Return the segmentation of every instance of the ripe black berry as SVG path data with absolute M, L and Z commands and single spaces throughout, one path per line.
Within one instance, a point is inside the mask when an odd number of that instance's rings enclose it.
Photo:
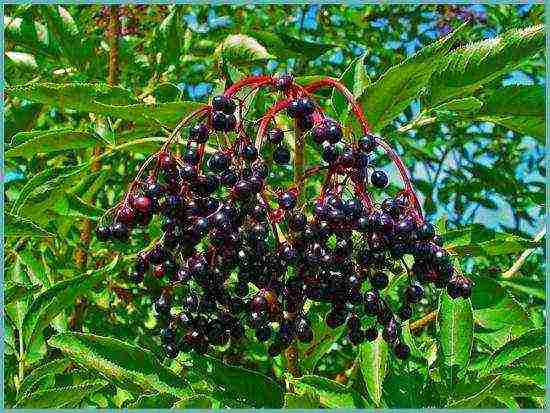
M 286 192 L 279 196 L 278 202 L 280 207 L 285 210 L 289 210 L 293 209 L 296 205 L 297 203 L 297 199 L 296 195 L 292 192 Z
M 378 170 L 374 171 L 371 175 L 371 182 L 374 186 L 378 188 L 383 189 L 388 185 L 388 178 L 385 172 Z
M 365 153 L 369 153 L 373 151 L 376 147 L 376 144 L 374 136 L 370 135 L 366 135 L 360 139 L 359 144 L 359 148 Z
M 278 145 L 283 142 L 284 137 L 284 133 L 281 129 L 277 128 L 275 128 L 268 131 L 268 140 L 270 144 L 274 145 Z
M 189 133 L 189 135 L 190 139 L 200 144 L 205 144 L 208 140 L 209 134 L 209 130 L 206 124 L 202 123 L 201 123 L 192 127 Z
M 109 240 L 112 234 L 111 232 L 111 228 L 107 226 L 100 226 L 96 228 L 96 235 L 99 241 L 105 241 Z
M 127 241 L 129 236 L 129 230 L 128 226 L 122 223 L 113 223 L 110 228 L 110 231 L 114 239 L 115 239 L 119 241 Z
M 386 274 L 382 272 L 378 272 L 374 274 L 373 274 L 371 278 L 370 277 L 370 282 L 373 288 L 375 288 L 379 290 L 386 288 L 389 282 L 389 278 L 388 278 L 387 274 Z
M 393 350 L 396 357 L 401 360 L 404 360 L 408 358 L 410 354 L 410 349 L 408 345 L 401 343 L 397 343 L 399 344 L 396 344 Z
M 273 161 L 277 164 L 281 165 L 285 165 L 289 163 L 291 155 L 290 154 L 290 150 L 284 145 L 278 145 L 275 149 L 273 155 Z

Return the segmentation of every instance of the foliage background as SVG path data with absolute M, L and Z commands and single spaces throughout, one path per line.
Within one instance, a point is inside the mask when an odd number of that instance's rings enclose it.
M 368 5 L 360 6 L 121 6 L 117 88 L 108 88 L 109 49 L 107 9 L 100 6 L 5 6 L 5 229 L 5 311 L 4 398 L 8 407 L 369 407 L 542 407 L 544 398 L 544 358 L 545 294 L 540 232 L 544 216 L 544 30 L 540 27 L 516 36 L 508 31 L 543 23 L 543 5 L 441 6 Z M 411 171 L 428 217 L 436 222 L 463 272 L 477 284 L 472 299 L 453 302 L 432 292 L 413 317 L 423 328 L 405 326 L 414 356 L 405 364 L 393 359 L 382 340 L 353 349 L 340 332 L 317 327 L 315 348 L 298 348 L 298 361 L 267 357 L 265 348 L 248 339 L 233 349 L 219 349 L 214 358 L 182 355 L 172 362 L 162 360 L 151 303 L 127 278 L 130 256 L 146 244 L 132 245 L 120 258 L 89 236 L 89 226 L 120 197 L 145 156 L 156 149 L 181 115 L 245 74 L 276 73 L 289 70 L 299 77 L 322 75 L 342 78 L 360 100 L 372 125 L 396 148 Z M 424 59 L 413 53 L 452 32 L 452 51 Z M 338 97 L 325 94 L 322 101 L 342 119 L 348 112 Z M 258 43 L 229 42 L 227 37 L 238 33 L 252 37 Z M 105 151 L 100 164 L 91 161 L 95 147 Z M 517 270 L 513 266 L 525 249 L 532 252 Z M 282 169 L 274 179 L 284 182 L 293 172 Z M 468 43 L 504 36 L 499 44 L 492 39 L 468 49 Z M 307 163 L 318 163 L 318 154 L 310 148 Z M 321 321 L 322 306 L 312 312 Z

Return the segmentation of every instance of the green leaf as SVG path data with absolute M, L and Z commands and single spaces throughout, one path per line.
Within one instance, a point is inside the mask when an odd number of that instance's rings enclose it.
M 16 52 L 10 51 L 12 52 L 5 52 L 6 57 L 8 58 L 10 62 L 17 66 L 19 66 L 23 69 L 29 70 L 37 69 L 38 67 L 35 57 L 32 54 L 23 52 Z
M 443 236 L 445 247 L 456 254 L 463 255 L 507 255 L 518 252 L 522 252 L 527 248 L 533 248 L 542 244 L 529 239 L 525 239 L 512 234 L 498 232 L 488 229 L 480 224 L 473 224 L 463 228 L 446 232 Z
M 67 332 L 52 337 L 48 342 L 49 345 L 59 349 L 75 362 L 85 368 L 99 373 L 118 385 L 133 392 L 160 393 L 173 395 L 177 397 L 186 397 L 189 393 L 189 384 L 183 379 L 166 367 L 155 357 L 151 351 L 114 338 L 97 336 L 92 334 Z
M 545 284 L 544 280 L 536 280 L 532 278 L 522 277 L 515 277 L 512 279 L 500 279 L 499 282 L 502 286 L 507 287 L 519 293 L 521 293 L 538 298 L 545 301 L 546 295 L 545 288 Z
M 248 34 L 255 38 L 265 46 L 269 52 L 281 58 L 299 57 L 302 56 L 313 59 L 323 54 L 327 51 L 333 49 L 336 45 L 315 43 L 296 38 L 284 33 L 277 33 L 265 31 L 258 31 L 254 30 L 249 32 Z
M 173 404 L 172 409 L 211 409 L 216 401 L 209 396 L 201 394 L 197 394 L 177 401 Z M 152 406 L 150 407 L 158 408 L 158 406 Z
M 156 104 L 134 104 L 135 98 L 127 91 L 121 88 L 108 86 L 104 84 L 80 83 L 57 84 L 51 83 L 44 83 L 40 84 L 32 83 L 27 85 L 7 87 L 5 93 L 8 95 L 23 98 L 57 107 L 95 113 L 107 116 L 111 116 L 135 122 L 139 124 L 163 125 L 174 126 L 185 115 L 205 105 L 198 102 L 172 102 Z
M 341 337 L 345 330 L 344 325 L 332 330 L 327 326 L 324 319 L 325 315 L 328 310 L 328 306 L 321 304 L 316 304 L 311 306 L 308 312 L 313 332 L 313 339 L 310 344 L 306 345 L 299 344 L 297 347 L 298 351 L 299 369 L 303 372 L 312 372 L 317 364 L 321 359 L 330 349 L 337 340 Z
M 215 52 L 215 58 L 219 59 L 223 62 L 228 62 L 234 65 L 248 65 L 258 61 L 274 58 L 257 40 L 252 37 L 240 34 L 236 35 L 229 35 L 218 47 Z
M 483 372 L 483 374 L 489 374 L 494 370 L 511 364 L 521 358 L 539 350 L 545 346 L 545 340 L 544 329 L 534 329 L 527 332 L 514 340 L 510 341 L 500 348 L 492 355 Z
M 434 108 L 434 112 L 444 112 L 448 111 L 452 112 L 456 112 L 462 115 L 470 115 L 476 113 L 481 109 L 483 105 L 482 101 L 474 97 L 468 97 L 464 98 L 454 99 L 448 102 L 442 104 Z
M 360 366 L 364 381 L 365 381 L 368 393 L 374 402 L 376 407 L 380 407 L 382 403 L 383 384 L 388 368 L 388 356 L 389 350 L 387 344 L 380 335 L 375 341 L 362 343 L 359 350 Z
M 32 287 L 17 283 L 13 283 L 15 284 L 10 284 L 5 286 L 4 295 L 4 302 L 6 305 L 20 300 L 21 298 L 26 297 L 31 294 L 35 291 L 40 289 L 39 285 L 32 288 Z
M 445 293 L 440 294 L 440 302 L 437 316 L 438 332 L 438 336 L 445 364 L 449 366 L 453 366 L 466 367 L 470 359 L 470 354 L 473 343 L 473 316 L 471 302 L 462 298 L 456 299 L 451 298 Z
M 354 60 L 346 69 L 340 78 L 340 82 L 350 90 L 355 98 L 357 98 L 362 95 L 371 82 L 366 70 L 363 56 Z M 337 114 L 344 116 L 349 109 L 349 104 L 343 95 L 336 90 L 333 90 L 332 95 L 332 104 Z
M 319 402 L 311 393 L 306 393 L 302 395 L 298 395 L 293 393 L 285 393 L 285 400 L 284 409 L 315 409 L 321 407 Z
M 104 210 L 93 205 L 86 203 L 76 196 L 71 194 L 66 194 L 66 196 L 58 199 L 56 203 L 52 207 L 52 211 L 53 211 L 62 216 L 82 218 L 88 218 L 95 221 L 104 215 Z
M 493 378 L 483 379 L 477 382 L 465 384 L 461 383 L 453 396 L 454 401 L 449 404 L 449 407 L 456 408 L 474 408 L 480 405 L 485 399 L 491 395 L 492 390 L 499 381 L 499 377 Z
M 5 212 L 4 217 L 5 221 L 4 222 L 5 228 L 4 237 L 19 237 L 23 236 L 38 237 L 51 237 L 55 236 L 39 226 L 39 225 L 28 219 Z
M 239 401 L 243 401 L 248 405 L 258 408 L 262 407 L 271 408 L 279 408 L 283 406 L 284 390 L 277 382 L 270 378 L 259 373 L 243 368 L 229 365 L 212 357 L 193 354 L 193 365 L 204 377 L 207 380 L 219 388 L 223 393 L 225 397 Z
M 165 62 L 174 64 L 176 63 L 180 53 L 181 43 L 183 36 L 180 32 L 181 24 L 181 17 L 179 11 L 180 10 L 178 6 L 172 5 L 169 13 L 160 24 L 156 30 L 156 46 L 158 50 L 162 50 L 162 54 L 166 56 Z
M 330 408 L 364 408 L 369 407 L 367 401 L 358 393 L 350 387 L 347 387 L 335 381 L 322 377 L 310 375 L 301 377 L 294 382 L 295 392 L 301 396 L 312 397 L 320 403 L 323 407 Z
M 60 359 L 54 360 L 33 369 L 30 373 L 26 375 L 24 379 L 21 383 L 19 389 L 19 395 L 18 399 L 26 398 L 25 397 L 30 390 L 31 391 L 35 384 L 44 378 L 48 376 L 53 376 L 62 373 L 71 365 L 71 360 L 64 358 Z
M 59 408 L 73 408 L 78 407 L 80 402 L 86 397 L 100 390 L 109 383 L 103 380 L 97 381 L 89 381 L 78 385 L 72 386 L 51 388 L 44 390 L 38 391 L 29 395 L 16 404 L 14 407 L 19 408 L 46 408 L 50 409 Z
M 471 299 L 474 309 L 474 318 L 475 322 L 486 329 L 496 330 L 506 328 L 512 333 L 511 327 L 520 325 L 528 327 L 532 326 L 529 315 L 525 310 L 497 281 L 487 277 L 477 277 L 474 279 L 475 287 L 473 290 Z
M 540 144 L 544 144 L 545 140 L 545 92 L 543 86 L 527 85 L 509 86 L 489 93 L 484 96 L 484 104 L 483 108 L 475 118 L 479 120 L 491 122 L 498 124 L 518 133 L 532 136 L 539 139 Z
M 523 365 L 520 361 L 516 361 L 514 366 L 508 366 L 502 367 L 493 371 L 492 374 L 499 374 L 506 382 L 511 383 L 520 384 L 535 385 L 542 389 L 545 388 L 546 375 L 545 368 L 541 367 L 534 367 Z
M 428 99 L 431 106 L 447 101 L 459 96 L 466 96 L 484 84 L 491 81 L 512 70 L 525 60 L 544 50 L 545 44 L 545 32 L 543 24 L 520 29 L 511 30 L 498 37 L 484 40 L 458 48 L 452 51 L 438 61 L 437 68 L 431 79 L 429 89 L 431 93 Z
M 140 395 L 136 401 L 129 403 L 127 407 L 130 409 L 167 409 L 173 407 L 174 402 L 178 400 L 175 396 L 168 394 L 163 393 L 161 394 L 157 393 L 152 395 L 148 394 Z
M 69 306 L 73 304 L 77 296 L 84 294 L 92 287 L 105 278 L 115 267 L 117 263 L 116 259 L 104 268 L 97 270 L 91 271 L 87 274 L 75 277 L 60 282 L 56 284 L 36 297 L 29 308 L 26 314 L 22 324 L 24 342 L 28 346 L 37 334 L 41 333 L 44 328 L 62 311 Z
M 33 281 L 37 281 L 41 284 L 46 287 L 50 287 L 50 281 L 46 274 L 46 270 L 42 262 L 39 261 L 29 247 L 17 252 L 18 256 L 28 269 L 29 275 Z
M 89 148 L 95 146 L 104 146 L 105 143 L 96 135 L 86 132 L 64 129 L 65 130 L 35 131 L 18 133 L 13 137 L 12 142 L 21 142 L 20 144 L 7 150 L 5 154 L 6 158 L 19 157 L 31 157 L 40 153 L 49 153 L 58 151 Z
M 436 42 L 421 49 L 398 65 L 391 67 L 374 83 L 370 84 L 360 99 L 363 109 L 368 115 L 368 121 L 374 131 L 379 132 L 394 119 L 410 104 L 412 100 L 418 97 L 427 85 L 431 75 L 435 68 L 433 63 L 436 58 L 446 55 L 456 42 L 466 25 L 462 25 L 461 27 Z

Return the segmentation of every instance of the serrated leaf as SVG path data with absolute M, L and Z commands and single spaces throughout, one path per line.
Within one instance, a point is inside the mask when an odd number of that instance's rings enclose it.
M 370 79 L 366 71 L 363 55 L 353 61 L 346 69 L 340 78 L 340 82 L 350 90 L 355 98 L 361 96 L 370 83 Z M 332 95 L 332 104 L 337 114 L 344 116 L 347 112 L 349 108 L 349 104 L 343 95 L 336 90 L 333 90 Z
M 19 157 L 31 157 L 40 153 L 49 153 L 58 151 L 78 149 L 83 149 L 95 146 L 102 146 L 106 144 L 97 136 L 93 134 L 85 132 L 65 129 L 66 130 L 35 131 L 19 133 L 13 137 L 12 142 L 22 142 L 16 146 L 12 147 L 5 152 L 6 158 Z
M 269 53 L 264 46 L 260 44 L 257 40 L 249 36 L 238 34 L 240 35 L 230 35 L 224 40 L 216 50 L 215 54 L 216 58 L 220 59 L 225 62 L 229 62 L 234 65 L 250 64 L 256 61 L 265 60 L 273 58 L 275 57 Z
M 176 401 L 172 406 L 173 409 L 208 409 L 212 408 L 215 401 L 210 396 L 201 394 L 198 394 Z
M 314 398 L 311 394 L 307 393 L 302 395 L 298 395 L 293 393 L 285 393 L 285 400 L 284 409 L 315 409 L 320 407 L 320 402 Z
M 54 235 L 50 233 L 31 220 L 5 212 L 4 217 L 5 221 L 4 222 L 5 228 L 4 237 L 19 237 L 23 236 L 36 237 L 53 237 Z
M 538 139 L 542 145 L 545 141 L 545 122 L 546 118 L 545 109 L 545 92 L 543 86 L 527 85 L 510 86 L 488 93 L 484 96 L 484 107 L 476 117 L 477 120 L 492 122 L 498 124 L 518 133 L 532 136 Z
M 344 325 L 332 330 L 327 326 L 324 320 L 325 315 L 328 310 L 328 306 L 321 304 L 316 304 L 311 306 L 308 312 L 308 317 L 311 323 L 313 334 L 313 339 L 309 345 L 298 344 L 297 348 L 298 350 L 299 370 L 305 373 L 312 372 L 319 361 L 331 348 L 336 341 L 341 337 L 345 330 Z
M 375 82 L 368 87 L 360 98 L 360 102 L 367 116 L 370 125 L 375 132 L 379 132 L 395 118 L 410 104 L 412 100 L 418 97 L 427 85 L 431 75 L 435 69 L 434 59 L 446 55 L 467 25 L 462 26 L 436 42 L 421 49 L 398 65 L 391 67 Z
M 19 66 L 23 69 L 37 69 L 38 65 L 35 58 L 32 54 L 23 52 L 16 52 L 10 51 L 12 52 L 5 52 L 6 57 L 8 58 L 10 62 L 17 66 Z
M 91 288 L 107 276 L 115 267 L 117 263 L 117 258 L 103 269 L 91 271 L 87 274 L 79 276 L 57 283 L 42 293 L 34 299 L 25 316 L 22 327 L 24 342 L 28 347 L 37 334 L 38 334 L 62 311 L 69 306 L 73 304 L 77 296 L 85 293 Z
M 282 387 L 272 379 L 259 373 L 243 368 L 229 365 L 212 357 L 195 354 L 192 356 L 194 369 L 200 372 L 206 380 L 217 386 L 220 391 L 222 391 L 225 397 L 244 402 L 248 405 L 253 407 L 280 408 L 283 404 L 284 392 Z
M 15 96 L 61 108 L 72 109 L 125 119 L 139 124 L 158 125 L 158 123 L 169 126 L 174 126 L 185 115 L 203 106 L 200 102 L 172 102 L 156 104 L 137 104 L 134 97 L 127 91 L 121 88 L 108 86 L 104 84 L 80 83 L 59 84 L 49 83 L 38 84 L 32 83 L 27 85 L 7 87 L 4 93 Z
M 71 364 L 71 360 L 64 358 L 48 362 L 33 369 L 30 373 L 26 375 L 24 379 L 21 383 L 19 389 L 19 395 L 18 399 L 26 398 L 25 396 L 34 386 L 38 382 L 47 376 L 52 376 L 64 372 Z
M 525 60 L 544 50 L 545 44 L 545 32 L 543 24 L 520 29 L 511 30 L 495 38 L 488 39 L 457 48 L 438 61 L 437 68 L 432 76 L 429 89 L 431 93 L 428 100 L 432 106 L 459 96 L 464 96 L 471 93 L 484 84 L 512 70 Z
M 258 31 L 254 30 L 249 32 L 248 34 L 258 39 L 270 52 L 278 57 L 284 58 L 304 56 L 313 59 L 318 57 L 327 51 L 332 49 L 337 46 L 330 44 L 323 44 L 306 41 L 289 35 L 284 33 L 278 33 L 263 31 Z
M 295 392 L 299 395 L 312 397 L 320 403 L 324 408 L 364 408 L 369 407 L 367 401 L 351 387 L 347 387 L 337 382 L 324 377 L 309 375 L 300 378 L 294 382 Z
M 460 385 L 453 396 L 454 401 L 449 404 L 449 407 L 456 408 L 474 408 L 479 406 L 485 399 L 491 395 L 491 390 L 499 383 L 500 377 L 484 379 L 477 382 Z
M 485 374 L 489 374 L 494 370 L 511 364 L 521 358 L 539 350 L 545 346 L 545 342 L 544 329 L 534 329 L 527 332 L 518 338 L 507 343 L 493 354 L 482 373 Z
M 29 395 L 16 404 L 14 408 L 46 408 L 50 409 L 55 408 L 67 408 L 78 407 L 80 402 L 87 396 L 96 392 L 106 386 L 108 382 L 103 380 L 86 382 L 75 386 L 59 387 L 38 391 Z
M 462 368 L 466 367 L 470 359 L 470 355 L 473 343 L 473 316 L 471 302 L 462 298 L 456 299 L 451 298 L 445 293 L 440 294 L 440 301 L 437 315 L 438 335 L 440 346 L 442 351 L 445 364 L 449 366 L 458 366 Z
M 388 368 L 388 357 L 389 351 L 387 343 L 383 339 L 380 333 L 375 341 L 362 343 L 359 350 L 360 366 L 364 381 L 365 381 L 368 393 L 377 407 L 381 406 L 383 390 L 383 384 Z
M 67 332 L 52 337 L 48 342 L 49 345 L 59 349 L 75 362 L 85 368 L 99 373 L 121 387 L 135 392 L 162 393 L 173 395 L 177 397 L 186 397 L 189 393 L 189 384 L 183 379 L 166 367 L 155 357 L 151 351 L 114 338 L 97 336 L 92 334 Z

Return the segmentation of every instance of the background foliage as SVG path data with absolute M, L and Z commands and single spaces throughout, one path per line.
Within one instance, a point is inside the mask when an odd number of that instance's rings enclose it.
M 118 85 L 107 87 L 110 45 L 107 36 L 107 9 L 100 6 L 16 6 L 5 6 L 5 283 L 5 403 L 11 407 L 396 407 L 542 407 L 544 398 L 544 317 L 545 293 L 541 245 L 544 197 L 544 49 L 543 6 L 314 6 L 125 6 L 120 9 Z M 413 356 L 406 364 L 393 359 L 382 339 L 353 349 L 339 331 L 324 328 L 322 305 L 314 309 L 315 338 L 314 345 L 298 349 L 298 360 L 268 359 L 265 348 L 251 340 L 209 356 L 181 355 L 171 363 L 160 355 L 151 303 L 126 277 L 131 256 L 149 241 L 130 246 L 120 257 L 90 237 L 85 222 L 94 222 L 120 197 L 146 155 L 157 149 L 182 115 L 244 75 L 288 71 L 299 77 L 325 75 L 341 78 L 360 100 L 374 129 L 395 146 L 412 173 L 428 217 L 435 220 L 461 270 L 476 282 L 472 299 L 454 301 L 431 292 L 405 331 Z M 319 97 L 342 121 L 348 117 L 347 107 L 340 97 L 327 94 Z M 319 154 L 309 147 L 307 163 L 317 163 Z M 396 300 L 397 278 L 388 289 L 389 300 Z M 274 179 L 287 180 L 292 171 L 284 171 Z M 100 165 L 93 156 L 94 148 L 101 148 Z

